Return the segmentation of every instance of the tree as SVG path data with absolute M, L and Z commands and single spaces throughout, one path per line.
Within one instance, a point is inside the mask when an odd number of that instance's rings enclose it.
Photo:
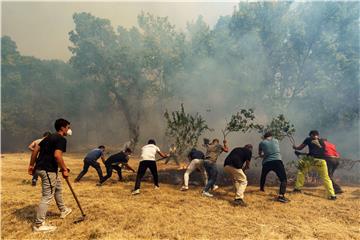
M 212 131 L 208 126 L 202 116 L 198 112 L 194 115 L 185 112 L 183 104 L 182 103 L 180 111 L 174 111 L 170 113 L 166 110 L 164 114 L 165 120 L 166 118 L 167 126 L 166 135 L 172 138 L 175 142 L 179 155 L 183 155 L 185 151 L 192 147 L 196 147 L 200 136 L 207 130 Z
M 138 18 L 140 30 L 134 28 L 127 30 L 121 27 L 118 28 L 118 33 L 114 32 L 109 20 L 97 18 L 87 13 L 80 13 L 73 16 L 76 27 L 70 33 L 70 39 L 73 45 L 70 49 L 73 55 L 69 62 L 90 80 L 100 82 L 107 91 L 124 115 L 129 128 L 129 137 L 137 143 L 140 132 L 140 124 L 141 114 L 145 112 L 144 102 L 152 98 L 162 96 L 163 90 L 168 92 L 168 84 L 164 85 L 164 82 L 173 74 L 173 70 L 181 63 L 181 36 L 175 32 L 174 27 L 168 22 L 167 18 L 154 17 L 151 15 L 140 14 Z M 179 45 L 179 47 L 174 49 L 173 47 Z

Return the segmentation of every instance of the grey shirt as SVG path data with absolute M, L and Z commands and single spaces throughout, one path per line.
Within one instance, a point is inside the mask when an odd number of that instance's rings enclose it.
M 206 146 L 207 150 L 205 159 L 207 159 L 213 162 L 216 162 L 218 157 L 222 152 L 222 145 L 218 144 L 210 144 Z
M 264 153 L 264 157 L 262 162 L 263 166 L 266 162 L 268 162 L 276 160 L 281 160 L 282 158 L 280 153 L 280 149 L 278 140 L 274 138 L 270 138 L 272 139 L 266 139 L 259 143 L 259 151 L 261 151 Z

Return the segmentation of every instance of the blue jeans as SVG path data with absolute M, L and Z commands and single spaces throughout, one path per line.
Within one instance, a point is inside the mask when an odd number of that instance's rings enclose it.
M 216 165 L 216 162 L 213 162 L 209 160 L 204 160 L 204 167 L 208 176 L 208 182 L 206 185 L 204 189 L 205 192 L 207 192 L 211 189 L 212 189 L 215 184 L 217 178 L 218 172 Z

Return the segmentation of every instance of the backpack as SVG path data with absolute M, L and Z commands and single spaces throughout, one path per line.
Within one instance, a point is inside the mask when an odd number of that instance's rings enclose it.
M 327 157 L 334 157 L 339 158 L 340 156 L 341 155 L 337 152 L 335 144 L 332 143 L 326 140 L 323 140 L 325 149 L 324 154 Z

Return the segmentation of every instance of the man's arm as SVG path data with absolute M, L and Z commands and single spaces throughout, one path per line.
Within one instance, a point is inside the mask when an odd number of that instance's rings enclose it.
M 101 159 L 104 165 L 105 165 L 105 158 L 103 154 L 101 155 Z
M 64 178 L 67 178 L 69 173 L 67 168 L 63 159 L 63 152 L 61 150 L 57 149 L 56 148 L 54 155 L 55 158 L 58 164 L 58 165 L 61 169 L 62 174 Z
M 130 170 L 135 173 L 136 172 L 128 163 L 124 163 L 124 166 Z
M 227 141 L 225 140 L 223 140 L 223 144 L 224 144 L 222 147 L 222 151 L 224 152 L 228 152 L 229 150 L 227 145 Z
M 293 149 L 296 150 L 301 150 L 307 146 L 303 143 L 301 145 L 297 146 L 293 145 Z
M 157 151 L 158 154 L 163 158 L 165 158 L 169 156 L 169 155 L 160 151 Z
M 34 150 L 37 145 L 34 140 L 28 147 L 28 148 L 30 151 L 34 151 Z
M 246 170 L 250 168 L 250 160 L 246 160 L 245 163 L 245 167 L 244 165 L 243 170 Z
M 33 175 L 34 166 L 39 152 L 40 152 L 40 147 L 39 145 L 35 145 L 35 147 L 33 151 L 32 152 L 30 161 L 28 169 L 28 173 L 31 175 Z
M 258 151 L 259 158 L 260 157 L 264 157 L 264 154 L 262 149 L 261 144 L 259 144 Z
M 252 152 L 250 151 L 247 157 L 247 160 L 245 162 L 245 167 L 244 165 L 243 170 L 246 170 L 250 168 L 250 161 L 252 157 Z

